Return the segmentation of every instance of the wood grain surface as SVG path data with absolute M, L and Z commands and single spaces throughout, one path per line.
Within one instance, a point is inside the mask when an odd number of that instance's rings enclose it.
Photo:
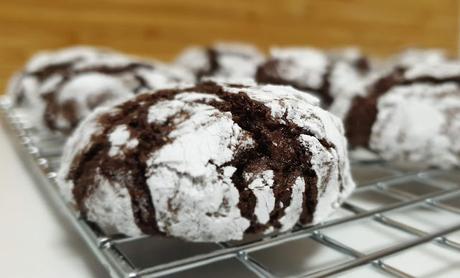
M 347 0 L 230 0 L 226 1 L 212 0 L 83 0 L 76 1 L 26 0 L 4 1 L 0 2 L 0 89 L 4 87 L 10 75 L 16 70 L 36 51 L 78 44 L 109 46 L 126 52 L 170 60 L 183 48 L 191 44 L 208 44 L 216 40 L 233 41 L 243 41 L 253 43 L 265 50 L 271 45 L 310 45 L 327 48 L 358 45 L 370 54 L 387 55 L 408 46 L 444 48 L 451 53 L 457 53 L 459 32 L 458 23 L 459 0 L 371 0 L 367 1 Z

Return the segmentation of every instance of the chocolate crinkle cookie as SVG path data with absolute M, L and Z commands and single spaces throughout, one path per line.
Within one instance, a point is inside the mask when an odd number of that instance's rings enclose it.
M 270 52 L 270 57 L 263 64 L 259 66 L 256 75 L 256 80 L 260 83 L 290 85 L 297 89 L 315 94 L 322 100 L 322 107 L 329 107 L 335 99 L 340 98 L 339 103 L 348 99 L 355 95 L 363 94 L 365 77 L 370 73 L 370 65 L 369 61 L 359 50 L 352 48 L 328 53 L 317 49 L 305 47 L 300 48 L 273 48 Z
M 331 104 L 327 109 L 340 118 L 344 118 L 348 112 L 354 98 L 360 96 L 362 97 L 367 95 L 372 87 L 381 82 L 382 77 L 389 76 L 401 71 L 405 71 L 410 68 L 415 66 L 422 65 L 426 68 L 429 64 L 433 65 L 447 62 L 451 59 L 441 49 L 434 49 L 410 48 L 388 58 L 383 60 L 374 59 L 371 67 L 364 57 L 355 49 L 352 48 L 344 50 L 333 56 L 339 57 L 339 65 L 336 66 L 333 72 L 332 85 L 331 91 L 336 92 Z M 349 67 L 354 64 L 356 69 L 362 68 L 356 72 Z
M 75 206 L 84 218 L 97 224 L 106 231 L 134 236 L 142 234 L 162 234 L 191 241 L 216 242 L 242 239 L 245 234 L 257 234 L 289 230 L 297 223 L 303 224 L 321 222 L 349 195 L 355 186 L 350 174 L 346 140 L 340 120 L 328 112 L 319 108 L 317 99 L 290 87 L 269 85 L 256 86 L 203 82 L 188 88 L 161 90 L 154 93 L 145 93 L 111 108 L 103 107 L 96 110 L 85 120 L 68 140 L 58 177 L 58 182 L 65 198 Z
M 40 53 L 32 57 L 21 72 L 17 73 L 12 79 L 8 91 L 16 106 L 23 108 L 37 126 L 42 126 L 45 130 L 66 134 L 73 130 L 82 119 L 96 107 L 117 100 L 127 98 L 140 91 L 167 88 L 183 82 L 194 83 L 194 77 L 184 70 L 168 67 L 159 63 L 147 61 L 125 55 L 106 49 L 87 47 L 73 47 L 60 50 Z
M 208 47 L 202 47 L 196 46 L 185 49 L 178 57 L 174 63 L 178 66 L 187 69 L 193 73 L 198 80 L 206 78 L 219 78 L 232 80 L 247 79 L 253 79 L 258 65 L 263 62 L 264 56 L 253 45 L 238 43 L 216 43 Z
M 365 147 L 376 152 L 385 159 L 423 167 L 433 166 L 443 168 L 449 168 L 460 165 L 460 143 L 458 139 L 460 135 L 460 63 L 456 61 L 446 61 L 448 62 L 421 63 L 408 67 L 398 67 L 378 78 L 369 88 L 367 96 L 359 96 L 354 99 L 344 118 L 347 137 L 352 147 Z

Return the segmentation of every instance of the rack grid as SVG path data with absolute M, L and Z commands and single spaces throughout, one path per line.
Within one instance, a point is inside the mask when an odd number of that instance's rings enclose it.
M 96 226 L 78 217 L 78 213 L 61 198 L 55 180 L 64 139 L 57 136 L 45 135 L 29 123 L 21 111 L 13 107 L 6 96 L 0 99 L 0 117 L 18 154 L 36 181 L 72 224 L 97 258 L 105 267 L 112 277 L 157 277 L 167 275 L 199 276 L 204 273 L 213 276 L 224 271 L 231 271 L 234 277 L 325 277 L 345 275 L 364 268 L 370 268 L 384 276 L 395 277 L 415 277 L 410 273 L 393 265 L 388 259 L 427 244 L 431 244 L 453 251 L 460 262 L 460 236 L 456 237 L 455 232 L 460 232 L 460 171 L 435 169 L 421 171 L 401 168 L 381 161 L 352 162 L 352 168 L 358 187 L 349 199 L 330 220 L 316 225 L 296 226 L 292 231 L 280 234 L 248 238 L 242 241 L 215 244 L 201 243 L 190 243 L 162 237 L 142 236 L 133 238 L 106 234 Z M 368 228 L 376 225 L 378 231 L 386 229 L 394 233 L 398 233 L 398 237 L 387 244 L 366 250 L 342 236 L 351 227 Z M 447 223 L 422 228 L 401 218 L 417 211 L 441 219 L 439 215 L 449 215 Z M 320 257 L 337 259 L 325 262 L 314 262 Z M 284 256 L 292 259 L 282 261 Z M 318 254 L 331 254 L 326 256 Z

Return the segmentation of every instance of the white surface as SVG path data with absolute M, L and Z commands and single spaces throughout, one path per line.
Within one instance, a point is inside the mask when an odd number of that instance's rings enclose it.
M 0 217 L 1 221 L 0 240 L 0 261 L 1 277 L 13 278 L 18 277 L 45 277 L 49 278 L 58 277 L 74 278 L 93 277 L 108 277 L 104 269 L 65 219 L 56 210 L 43 192 L 33 182 L 30 176 L 20 162 L 5 134 L 5 128 L 1 125 L 0 132 Z

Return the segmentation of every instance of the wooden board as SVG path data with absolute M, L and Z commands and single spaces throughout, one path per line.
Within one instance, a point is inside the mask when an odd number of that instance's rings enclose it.
M 76 44 L 90 44 L 108 46 L 127 52 L 168 60 L 173 58 L 182 48 L 191 44 L 207 44 L 216 40 L 252 42 L 264 49 L 271 45 L 311 45 L 330 48 L 357 44 L 370 54 L 386 55 L 407 46 L 434 47 L 444 48 L 451 53 L 456 53 L 459 33 L 458 22 L 458 0 L 373 0 L 367 1 L 345 0 L 233 0 L 229 1 L 207 0 L 83 0 L 76 1 L 25 0 L 0 1 L 0 89 L 4 87 L 10 75 L 16 70 L 37 50 L 63 47 Z

